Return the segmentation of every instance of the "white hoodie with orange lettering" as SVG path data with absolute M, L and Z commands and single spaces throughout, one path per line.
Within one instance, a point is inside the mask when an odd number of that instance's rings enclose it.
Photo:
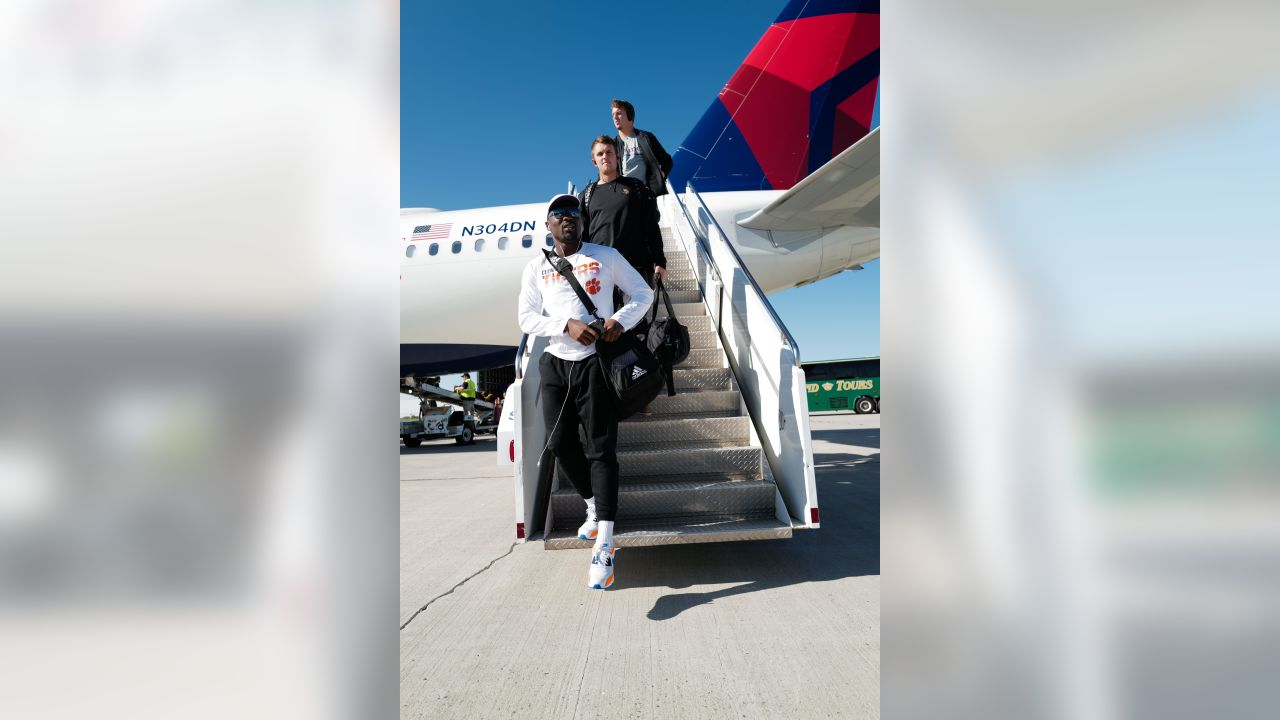
M 572 339 L 567 331 L 568 319 L 575 318 L 589 324 L 594 320 L 566 279 L 558 273 L 543 254 L 539 253 L 524 269 L 518 307 L 518 319 L 521 330 L 530 335 L 550 337 L 548 352 L 563 359 L 577 361 L 595 354 L 595 343 L 584 346 Z M 584 242 L 578 252 L 567 257 L 574 268 L 576 277 L 595 305 L 600 318 L 607 320 L 612 318 L 628 330 L 634 328 L 647 313 L 653 300 L 654 292 L 635 269 L 613 248 Z M 614 286 L 621 288 L 628 300 L 616 313 L 613 306 Z

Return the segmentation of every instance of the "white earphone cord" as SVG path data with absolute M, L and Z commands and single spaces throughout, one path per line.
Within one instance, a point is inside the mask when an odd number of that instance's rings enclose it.
M 569 381 L 568 388 L 564 402 L 563 402 L 552 429 L 549 431 L 547 441 L 542 450 L 539 454 L 539 458 L 535 467 L 540 468 L 542 460 L 545 456 L 545 452 L 551 443 L 565 408 L 570 398 L 573 385 L 573 372 L 571 368 L 569 375 Z

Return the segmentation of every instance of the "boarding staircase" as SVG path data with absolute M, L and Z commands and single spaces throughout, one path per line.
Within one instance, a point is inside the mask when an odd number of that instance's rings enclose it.
M 662 199 L 662 231 L 668 271 L 666 284 L 677 317 L 689 330 L 692 349 L 687 359 L 673 370 L 676 395 L 668 396 L 665 389 L 649 407 L 650 415 L 636 415 L 619 424 L 620 485 L 615 540 L 618 547 L 789 538 L 796 527 L 818 527 L 803 373 L 794 343 L 693 189 L 681 197 L 672 192 Z M 537 395 L 536 359 L 546 340 L 526 338 L 517 360 L 521 456 L 510 446 L 517 482 L 517 537 L 541 532 L 546 549 L 586 548 L 592 544 L 575 536 L 586 508 L 573 486 L 559 487 L 548 463 L 538 466 L 536 454 L 546 442 Z

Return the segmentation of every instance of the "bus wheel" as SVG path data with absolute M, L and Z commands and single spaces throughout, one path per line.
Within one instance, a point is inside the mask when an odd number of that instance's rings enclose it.
M 854 408 L 856 413 L 861 414 L 873 413 L 875 409 L 875 403 L 868 397 L 863 396 L 858 398 L 855 402 Z

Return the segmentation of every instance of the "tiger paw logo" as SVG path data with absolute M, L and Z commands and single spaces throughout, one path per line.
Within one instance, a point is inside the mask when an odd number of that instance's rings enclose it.
M 585 288 L 589 293 L 593 295 L 598 293 L 600 289 L 601 285 L 598 279 L 590 279 L 585 283 Z

